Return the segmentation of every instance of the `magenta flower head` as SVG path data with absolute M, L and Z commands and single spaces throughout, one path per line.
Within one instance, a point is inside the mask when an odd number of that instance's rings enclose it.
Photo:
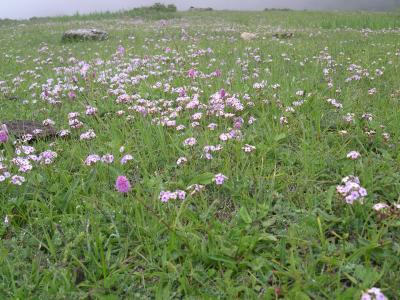
M 191 78 L 192 78 L 196 77 L 197 73 L 198 72 L 194 69 L 190 69 L 187 74 L 188 77 Z
M 347 154 L 347 158 L 352 159 L 350 160 L 355 160 L 359 158 L 362 155 L 359 152 L 355 151 L 351 151 Z
M 68 94 L 69 99 L 74 100 L 76 97 L 76 95 L 74 91 L 69 91 Z
M 7 142 L 9 137 L 8 138 L 8 133 L 6 125 L 2 125 L 0 128 L 0 143 L 5 143 Z
M 123 56 L 125 53 L 125 49 L 121 44 L 119 47 L 118 45 L 117 52 L 120 56 Z
M 226 93 L 225 89 L 222 88 L 219 92 L 220 98 L 224 98 L 226 94 Z
M 115 186 L 118 191 L 118 192 L 123 193 L 128 193 L 131 189 L 131 185 L 127 177 L 123 176 L 118 176 L 116 180 Z
M 214 177 L 214 181 L 217 185 L 221 185 L 224 184 L 225 180 L 229 178 L 224 175 L 220 173 L 218 175 L 217 173 Z

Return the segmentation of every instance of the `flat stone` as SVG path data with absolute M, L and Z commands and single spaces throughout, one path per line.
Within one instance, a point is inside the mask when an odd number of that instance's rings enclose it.
M 273 37 L 279 39 L 289 39 L 294 37 L 294 33 L 290 32 L 285 32 L 283 33 L 277 33 L 273 34 Z
M 0 124 L 4 124 L 7 126 L 7 130 L 9 134 L 14 136 L 20 139 L 26 137 L 27 135 L 31 135 L 33 140 L 41 139 L 52 138 L 56 137 L 56 130 L 51 126 L 45 126 L 40 122 L 36 121 L 20 120 L 13 121 L 3 121 L 5 122 L 0 121 Z
M 252 40 L 257 38 L 257 35 L 254 33 L 248 32 L 244 32 L 242 33 L 241 33 L 240 37 L 244 40 Z
M 73 30 L 69 30 L 65 32 L 64 33 L 62 37 L 63 42 L 64 41 L 75 41 L 94 40 L 104 40 L 108 38 L 108 33 L 102 30 L 94 29 L 75 29 Z

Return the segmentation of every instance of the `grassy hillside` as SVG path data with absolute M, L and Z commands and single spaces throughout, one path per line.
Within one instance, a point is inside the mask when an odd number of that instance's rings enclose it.
M 0 299 L 278 299 L 358 299 L 371 287 L 379 288 L 390 299 L 399 299 L 400 212 L 399 99 L 400 18 L 398 13 L 334 12 L 146 12 L 127 12 L 0 22 L 0 123 L 12 120 L 34 120 L 54 127 L 59 134 L 56 138 L 28 141 L 0 131 Z M 60 38 L 66 29 L 93 27 L 109 31 L 109 40 L 63 43 Z M 256 33 L 256 38 L 244 41 L 240 36 L 242 32 Z M 278 38 L 285 32 L 294 33 L 292 38 Z

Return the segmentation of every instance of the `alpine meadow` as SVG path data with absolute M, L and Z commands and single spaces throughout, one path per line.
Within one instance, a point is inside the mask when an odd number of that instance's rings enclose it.
M 198 9 L 182 12 L 172 5 L 157 4 L 150 7 L 110 13 L 0 21 L 0 299 L 358 299 L 400 299 L 400 11 L 374 12 L 353 11 L 332 12 L 271 10 L 247 12 Z

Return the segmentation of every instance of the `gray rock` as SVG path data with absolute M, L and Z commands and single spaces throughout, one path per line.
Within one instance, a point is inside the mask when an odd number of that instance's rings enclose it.
M 51 126 L 44 126 L 41 122 L 26 120 L 16 120 L 14 121 L 0 121 L 0 125 L 5 124 L 7 128 L 8 133 L 16 137 L 16 138 L 23 139 L 28 136 L 32 136 L 30 140 L 45 139 L 52 138 L 56 137 L 56 133 L 55 129 Z
M 94 40 L 104 40 L 108 38 L 108 33 L 104 31 L 96 29 L 75 29 L 73 30 L 69 30 L 65 32 L 64 33 L 62 37 L 63 42 L 64 41 L 75 41 Z

